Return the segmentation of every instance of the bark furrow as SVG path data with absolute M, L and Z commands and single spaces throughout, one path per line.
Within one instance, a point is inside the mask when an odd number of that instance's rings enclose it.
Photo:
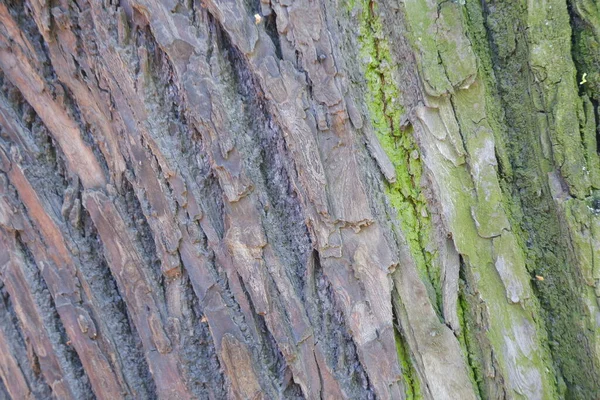
M 600 123 L 600 10 L 593 0 L 502 1 L 496 0 L 259 0 L 8 0 L 0 4 L 0 398 L 313 399 L 592 399 L 600 393 Z

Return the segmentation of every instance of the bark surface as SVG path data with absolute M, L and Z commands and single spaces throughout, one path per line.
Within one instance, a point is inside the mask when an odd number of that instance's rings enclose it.
M 3 0 L 0 9 L 0 398 L 25 399 L 318 399 L 593 399 L 600 395 L 600 8 L 595 0 L 345 0 Z

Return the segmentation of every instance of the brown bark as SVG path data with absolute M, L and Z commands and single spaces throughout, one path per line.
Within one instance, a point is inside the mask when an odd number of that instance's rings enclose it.
M 600 326 L 597 321 L 600 250 L 598 207 L 597 96 L 593 85 L 577 88 L 576 66 L 584 66 L 595 85 L 596 59 L 582 50 L 595 41 L 597 6 L 581 1 L 552 0 L 547 8 L 526 1 L 512 3 L 416 0 L 392 1 L 205 0 L 10 0 L 0 4 L 0 392 L 12 398 L 116 399 L 120 398 L 209 399 L 343 398 L 364 399 L 589 398 L 600 389 Z

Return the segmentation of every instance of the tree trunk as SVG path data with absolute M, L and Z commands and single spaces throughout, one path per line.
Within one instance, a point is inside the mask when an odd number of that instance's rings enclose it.
M 600 395 L 600 163 L 599 155 L 600 11 L 596 0 L 346 0 L 4 0 L 0 10 L 0 398 L 117 399 L 282 399 L 594 399 Z

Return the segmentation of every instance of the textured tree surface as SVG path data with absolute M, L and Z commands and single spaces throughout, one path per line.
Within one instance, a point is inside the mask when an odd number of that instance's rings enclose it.
M 0 17 L 0 398 L 25 399 L 282 399 L 600 399 L 600 170 L 598 125 L 600 93 L 600 14 L 597 0 L 1 0 Z

